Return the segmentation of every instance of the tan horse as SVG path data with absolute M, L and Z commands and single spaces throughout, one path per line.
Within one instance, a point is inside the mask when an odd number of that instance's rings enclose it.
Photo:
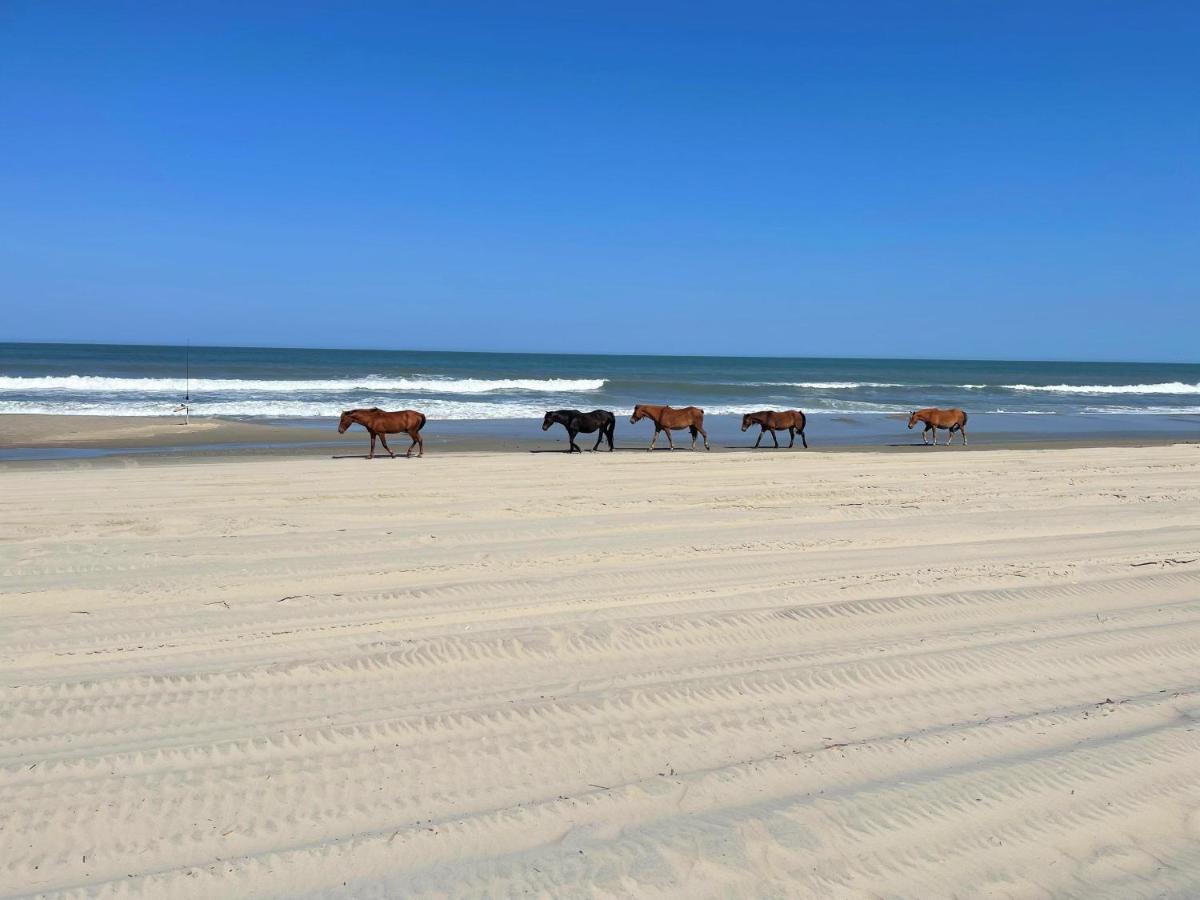
M 666 431 L 670 450 L 674 449 L 671 431 L 687 428 L 691 433 L 692 441 L 691 449 L 695 450 L 697 434 L 703 436 L 705 450 L 710 450 L 706 432 L 703 427 L 704 410 L 696 407 L 673 408 L 669 406 L 637 404 L 630 419 L 632 425 L 644 418 L 650 418 L 655 423 L 655 434 L 647 450 L 653 450 L 661 432 Z
M 923 443 L 929 444 L 929 433 L 933 431 L 932 444 L 936 446 L 936 430 L 940 428 L 949 431 L 946 444 L 950 444 L 953 434 L 956 430 L 961 433 L 963 446 L 967 446 L 967 436 L 965 430 L 968 417 L 966 412 L 957 408 L 946 409 L 932 408 L 924 408 L 912 412 L 907 426 L 910 430 L 919 422 L 924 423 L 923 438 Z
M 409 410 L 393 412 L 386 412 L 378 408 L 362 408 L 342 412 L 338 428 L 339 433 L 345 433 L 350 426 L 357 423 L 363 425 L 370 434 L 370 452 L 366 459 L 373 459 L 377 436 L 392 459 L 396 454 L 391 451 L 386 440 L 386 434 L 408 433 L 412 441 L 406 456 L 411 457 L 413 448 L 419 448 L 418 457 L 423 456 L 423 440 L 419 431 L 426 423 L 426 417 L 423 413 Z
M 748 413 L 743 416 L 741 429 L 743 433 L 756 423 L 761 429 L 754 447 L 758 448 L 765 433 L 770 432 L 776 448 L 780 447 L 775 430 L 788 430 L 790 437 L 789 448 L 793 447 L 796 433 L 800 434 L 804 448 L 808 448 L 805 435 L 806 417 L 804 413 L 798 410 L 781 411 L 766 410 L 757 412 Z

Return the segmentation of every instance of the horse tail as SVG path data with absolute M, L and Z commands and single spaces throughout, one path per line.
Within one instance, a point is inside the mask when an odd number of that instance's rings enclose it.
M 427 420 L 426 416 L 422 413 L 418 413 L 420 418 L 420 422 L 418 426 L 418 430 L 419 430 L 425 427 Z
M 965 427 L 966 423 L 967 425 L 968 416 L 967 412 L 964 410 L 962 413 L 962 419 L 960 427 Z

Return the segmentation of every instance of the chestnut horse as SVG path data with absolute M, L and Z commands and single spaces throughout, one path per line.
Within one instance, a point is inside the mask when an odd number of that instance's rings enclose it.
M 963 446 L 967 446 L 967 436 L 965 430 L 968 416 L 966 412 L 957 408 L 946 409 L 932 408 L 924 408 L 912 412 L 907 426 L 910 430 L 919 422 L 924 423 L 924 429 L 922 435 L 924 443 L 928 444 L 929 432 L 933 432 L 932 445 L 936 445 L 936 429 L 948 429 L 948 435 L 946 445 L 950 444 L 953 434 L 956 430 L 961 433 Z
M 426 423 L 426 416 L 422 413 L 410 410 L 391 412 L 386 412 L 378 408 L 362 408 L 342 412 L 338 428 L 339 433 L 345 433 L 348 428 L 355 423 L 363 425 L 370 434 L 370 452 L 366 459 L 373 459 L 377 436 L 391 457 L 395 459 L 395 453 L 391 451 L 386 440 L 386 434 L 407 433 L 413 441 L 405 455 L 411 457 L 414 446 L 419 449 L 418 457 L 423 456 L 423 441 L 419 431 Z
M 808 446 L 805 435 L 806 417 L 804 413 L 798 410 L 779 411 L 766 410 L 743 415 L 741 430 L 745 432 L 751 426 L 757 424 L 762 428 L 754 446 L 758 448 L 765 433 L 770 432 L 776 448 L 780 446 L 776 434 L 776 429 L 787 429 L 790 436 L 789 448 L 793 447 L 795 435 L 799 431 L 805 450 Z
M 673 408 L 669 406 L 637 404 L 630 419 L 632 425 L 644 418 L 650 418 L 655 423 L 655 434 L 647 450 L 653 450 L 660 433 L 666 431 L 670 450 L 674 449 L 671 431 L 687 428 L 690 432 L 692 439 L 691 449 L 695 450 L 697 434 L 703 436 L 705 450 L 710 450 L 706 432 L 703 427 L 704 410 L 693 406 L 681 408 Z

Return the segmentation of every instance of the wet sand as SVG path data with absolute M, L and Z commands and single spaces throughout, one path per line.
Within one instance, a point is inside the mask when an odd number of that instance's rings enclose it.
M 368 451 L 369 439 L 359 426 L 339 436 L 334 419 L 305 422 L 262 422 L 196 417 L 186 426 L 178 418 L 0 415 L 0 463 L 42 461 L 101 463 L 105 460 L 149 464 L 187 458 L 195 461 L 283 456 L 363 457 Z M 431 421 L 424 433 L 427 453 L 558 452 L 566 449 L 565 433 L 558 425 L 543 434 L 538 420 Z M 1183 418 L 1168 427 L 1138 431 L 1116 429 L 1078 432 L 973 429 L 968 450 L 1161 446 L 1200 440 L 1200 425 Z M 813 452 L 878 450 L 887 452 L 925 450 L 919 431 L 906 430 L 904 417 L 813 417 L 809 419 L 808 438 Z M 712 452 L 751 451 L 758 431 L 741 432 L 736 416 L 710 416 L 708 422 Z M 645 450 L 654 431 L 646 422 L 632 427 L 626 419 L 618 419 L 616 447 L 622 451 Z M 768 435 L 756 452 L 801 452 L 798 439 L 793 451 L 786 451 L 787 434 L 781 434 L 782 449 L 775 451 Z M 398 435 L 388 440 L 399 456 L 409 448 L 408 436 Z M 587 451 L 595 444 L 594 436 L 580 435 L 576 442 Z M 688 449 L 691 439 L 683 432 L 675 438 L 679 448 Z M 665 452 L 666 438 L 659 439 L 658 449 Z M 957 437 L 952 448 L 960 449 Z

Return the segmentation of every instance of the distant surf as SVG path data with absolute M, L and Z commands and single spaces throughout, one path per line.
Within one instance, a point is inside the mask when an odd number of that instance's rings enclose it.
M 323 380 L 265 380 L 198 378 L 185 381 L 180 378 L 129 378 L 72 374 L 64 376 L 25 377 L 0 375 L 0 392 L 61 392 L 95 394 L 114 393 L 177 394 L 182 387 L 198 394 L 215 393 L 269 393 L 274 395 L 304 393 L 344 393 L 353 391 L 476 394 L 510 391 L 552 393 L 598 391 L 606 384 L 603 379 L 459 379 L 415 376 L 410 378 L 390 378 L 379 375 Z
M 1141 394 L 1146 395 L 1173 395 L 1200 394 L 1200 383 L 1190 384 L 1179 382 L 1153 384 L 1095 385 L 1080 385 L 1062 384 L 1040 385 L 1021 384 L 1003 385 L 1004 389 L 1016 391 L 1045 392 L 1070 394 L 1109 395 Z

